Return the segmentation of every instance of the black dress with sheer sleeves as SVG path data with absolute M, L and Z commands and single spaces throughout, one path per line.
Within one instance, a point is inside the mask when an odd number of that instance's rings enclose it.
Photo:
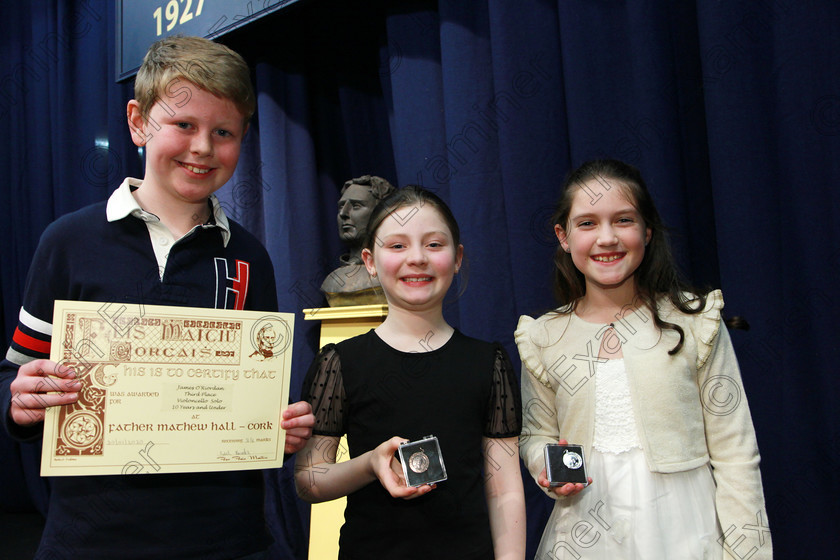
M 444 346 L 429 352 L 401 352 L 387 345 L 374 331 L 323 348 L 311 366 L 304 383 L 302 399 L 311 402 L 316 418 L 315 435 L 347 436 L 350 457 L 360 456 L 394 435 L 414 440 L 430 435 L 438 436 L 448 478 L 430 493 L 413 500 L 393 499 L 379 483 L 372 483 L 349 495 L 340 540 L 341 558 L 464 559 L 493 558 L 493 549 L 483 488 L 484 472 L 482 438 L 517 437 L 521 430 L 521 405 L 518 382 L 505 350 L 499 345 L 470 338 L 456 330 Z

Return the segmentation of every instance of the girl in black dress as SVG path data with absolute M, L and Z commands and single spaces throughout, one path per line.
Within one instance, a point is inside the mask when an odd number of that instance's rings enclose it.
M 518 438 L 521 428 L 521 405 L 516 377 L 502 346 L 467 337 L 445 322 L 442 309 L 444 298 L 463 261 L 457 223 L 443 200 L 420 187 L 405 187 L 380 202 L 372 214 L 362 256 L 369 274 L 380 279 L 389 307 L 387 319 L 373 331 L 322 349 L 310 369 L 303 387 L 304 399 L 312 404 L 316 418 L 313 438 L 297 457 L 295 477 L 300 497 L 313 503 L 348 496 L 340 541 L 340 558 L 444 558 L 471 559 L 500 558 L 523 559 L 525 548 L 525 508 L 518 458 Z M 407 485 L 400 462 L 394 457 L 401 443 L 422 439 L 428 435 L 437 435 L 448 478 L 438 484 Z M 347 434 L 350 460 L 337 462 L 340 436 Z M 418 460 L 414 467 L 422 472 L 427 462 Z

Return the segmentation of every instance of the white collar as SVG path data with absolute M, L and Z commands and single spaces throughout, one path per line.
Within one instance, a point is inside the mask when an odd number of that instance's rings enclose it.
M 106 217 L 110 223 L 124 218 L 130 215 L 147 222 L 160 222 L 159 218 L 155 215 L 144 210 L 131 193 L 141 186 L 143 181 L 135 178 L 127 177 L 119 187 L 109 197 L 106 208 Z M 200 227 L 220 227 L 224 246 L 226 247 L 230 239 L 231 234 L 228 219 L 216 196 L 211 194 L 209 198 L 212 210 L 210 223 L 204 224 Z

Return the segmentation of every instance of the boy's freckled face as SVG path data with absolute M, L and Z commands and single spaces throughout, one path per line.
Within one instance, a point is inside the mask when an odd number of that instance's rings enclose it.
M 190 94 L 186 99 L 182 92 L 176 99 L 164 97 L 153 106 L 145 123 L 139 116 L 139 108 L 129 105 L 129 119 L 133 128 L 132 135 L 135 144 L 145 147 L 146 162 L 143 189 L 154 190 L 156 195 L 172 202 L 198 203 L 204 201 L 230 179 L 238 161 L 242 139 L 245 132 L 244 117 L 230 99 L 218 97 L 188 82 L 183 82 L 178 88 L 189 87 Z

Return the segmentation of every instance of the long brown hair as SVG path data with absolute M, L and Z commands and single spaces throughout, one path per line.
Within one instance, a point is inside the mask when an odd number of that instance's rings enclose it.
M 680 342 L 668 352 L 673 355 L 679 352 L 684 342 L 684 331 L 679 325 L 665 321 L 657 313 L 656 298 L 665 295 L 677 309 L 686 314 L 696 314 L 705 308 L 706 295 L 700 294 L 680 276 L 671 251 L 668 233 L 661 219 L 639 170 L 631 165 L 612 159 L 600 159 L 586 162 L 570 173 L 564 184 L 563 191 L 552 219 L 552 224 L 569 231 L 569 218 L 575 194 L 583 189 L 596 201 L 598 196 L 587 183 L 594 180 L 610 188 L 614 186 L 620 188 L 642 217 L 644 227 L 651 229 L 651 236 L 642 261 L 634 273 L 638 297 L 653 315 L 655 325 L 660 329 L 669 329 L 678 332 Z M 586 291 L 584 275 L 576 268 L 570 256 L 559 244 L 554 257 L 556 267 L 553 284 L 555 297 L 561 306 L 570 305 L 572 310 Z M 604 181 L 612 181 L 610 186 Z

